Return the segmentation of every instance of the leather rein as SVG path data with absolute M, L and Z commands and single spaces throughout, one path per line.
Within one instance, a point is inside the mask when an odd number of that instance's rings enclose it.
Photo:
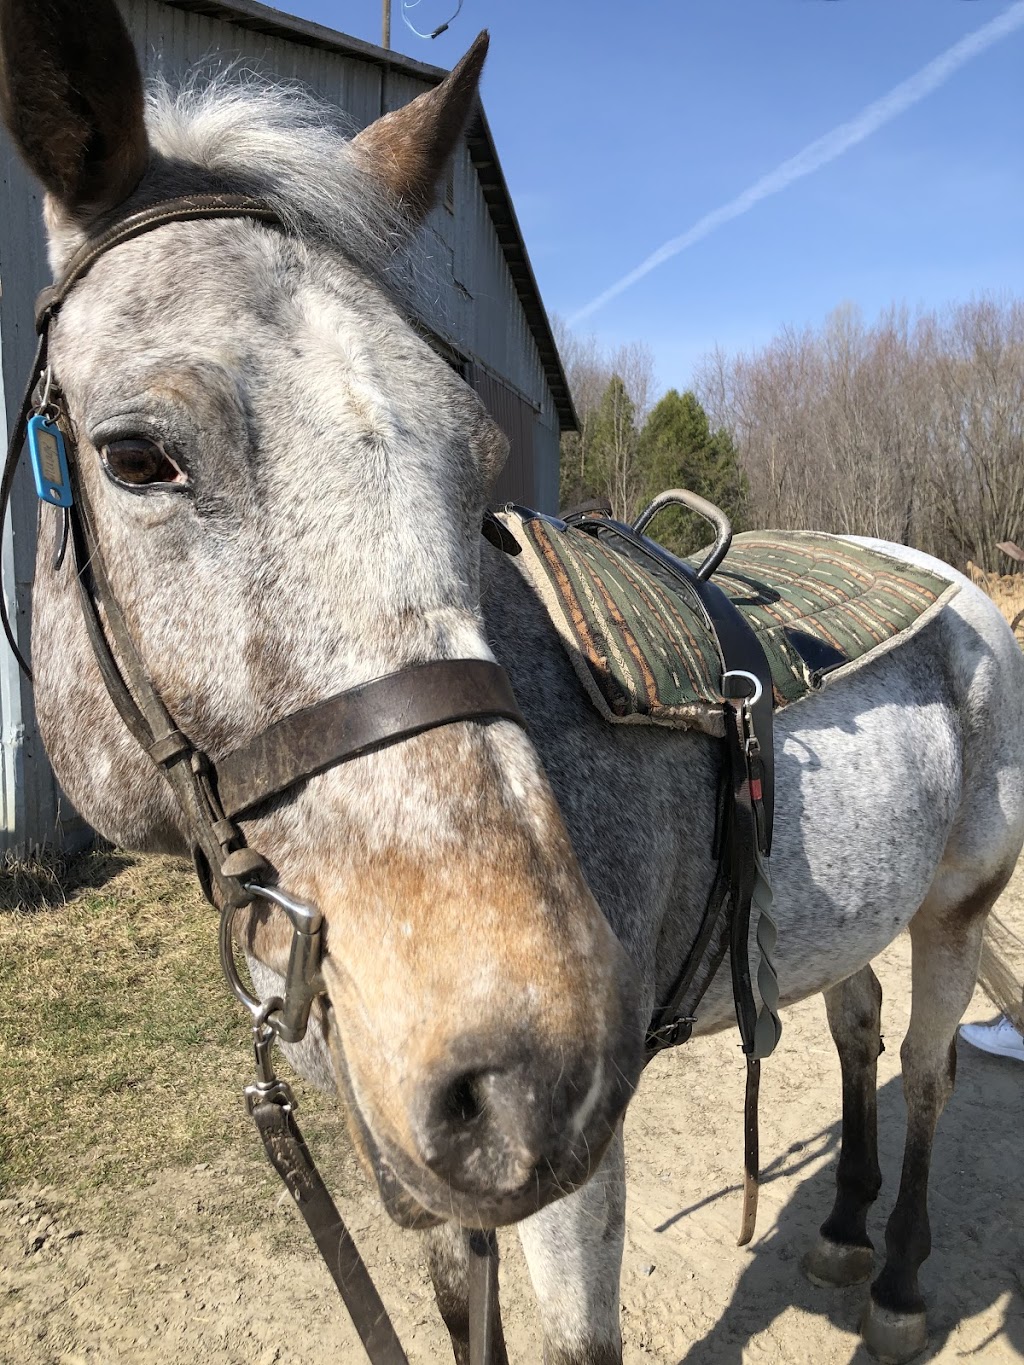
M 117 221 L 74 253 L 59 282 L 40 293 L 36 313 L 38 348 L 20 412 L 12 432 L 0 489 L 0 525 L 7 516 L 16 470 L 33 418 L 44 418 L 64 441 L 67 481 L 63 532 L 54 567 L 59 570 L 70 545 L 80 606 L 103 683 L 126 728 L 166 778 L 183 814 L 204 895 L 220 912 L 220 957 L 228 985 L 251 1015 L 257 1078 L 245 1090 L 246 1101 L 271 1161 L 299 1206 L 373 1365 L 408 1365 L 406 1356 L 361 1257 L 317 1171 L 295 1121 L 297 1103 L 289 1085 L 274 1074 L 271 1053 L 277 1039 L 294 1044 L 305 1036 L 313 1003 L 321 993 L 322 913 L 276 886 L 273 867 L 246 839 L 236 820 L 268 800 L 286 795 L 316 773 L 425 731 L 456 722 L 506 720 L 526 728 L 503 668 L 481 659 L 429 660 L 362 684 L 281 719 L 241 747 L 215 761 L 179 729 L 150 678 L 109 580 L 81 473 L 71 417 L 49 362 L 50 330 L 69 294 L 99 259 L 117 247 L 168 224 L 210 219 L 247 219 L 286 231 L 272 207 L 247 195 L 199 194 L 159 203 Z M 235 960 L 232 930 L 235 911 L 260 900 L 284 912 L 293 930 L 284 997 L 260 1001 L 244 986 Z M 489 1365 L 496 1357 L 497 1259 L 493 1232 L 470 1237 L 471 1365 Z M 0 593 L 0 616 L 9 645 L 29 679 L 33 676 L 13 634 L 4 594 Z

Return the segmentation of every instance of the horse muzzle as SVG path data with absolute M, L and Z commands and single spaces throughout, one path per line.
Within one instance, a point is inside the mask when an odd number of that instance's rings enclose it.
M 333 1067 L 356 1150 L 377 1184 L 386 1211 L 401 1226 L 421 1228 L 453 1219 L 468 1227 L 490 1228 L 519 1221 L 586 1183 L 596 1169 L 632 1095 L 640 1068 L 639 1037 L 623 1037 L 611 1051 L 585 1046 L 547 1054 L 523 1041 L 488 1046 L 485 1039 L 464 1039 L 446 1060 L 418 1077 L 401 1134 L 376 1111 L 371 1098 L 358 1092 L 337 1026 L 329 1030 Z

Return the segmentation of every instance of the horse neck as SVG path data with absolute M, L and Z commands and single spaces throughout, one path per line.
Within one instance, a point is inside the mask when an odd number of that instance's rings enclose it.
M 482 559 L 482 606 L 488 643 L 508 672 L 534 744 L 549 777 L 586 879 L 613 929 L 640 968 L 653 998 L 655 948 L 659 972 L 671 980 L 698 934 L 715 871 L 712 849 L 721 742 L 699 732 L 608 723 L 589 701 L 548 612 L 514 559 L 485 544 Z

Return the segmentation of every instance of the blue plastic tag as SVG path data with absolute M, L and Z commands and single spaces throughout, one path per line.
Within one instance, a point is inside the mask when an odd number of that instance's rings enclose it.
M 37 495 L 43 502 L 62 508 L 70 508 L 73 502 L 68 466 L 65 440 L 59 426 L 41 414 L 30 418 L 28 425 L 28 441 L 31 462 Z

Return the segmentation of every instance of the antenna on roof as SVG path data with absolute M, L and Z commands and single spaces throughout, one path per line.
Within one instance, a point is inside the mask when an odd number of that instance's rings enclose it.
M 409 17 L 409 12 L 420 4 L 422 0 L 401 0 L 401 10 L 402 18 L 407 27 L 417 36 L 424 39 L 435 39 L 447 31 L 450 26 L 460 14 L 465 0 L 458 0 L 457 7 L 447 20 L 431 32 L 423 32 L 416 28 Z M 385 0 L 386 5 L 389 0 Z

